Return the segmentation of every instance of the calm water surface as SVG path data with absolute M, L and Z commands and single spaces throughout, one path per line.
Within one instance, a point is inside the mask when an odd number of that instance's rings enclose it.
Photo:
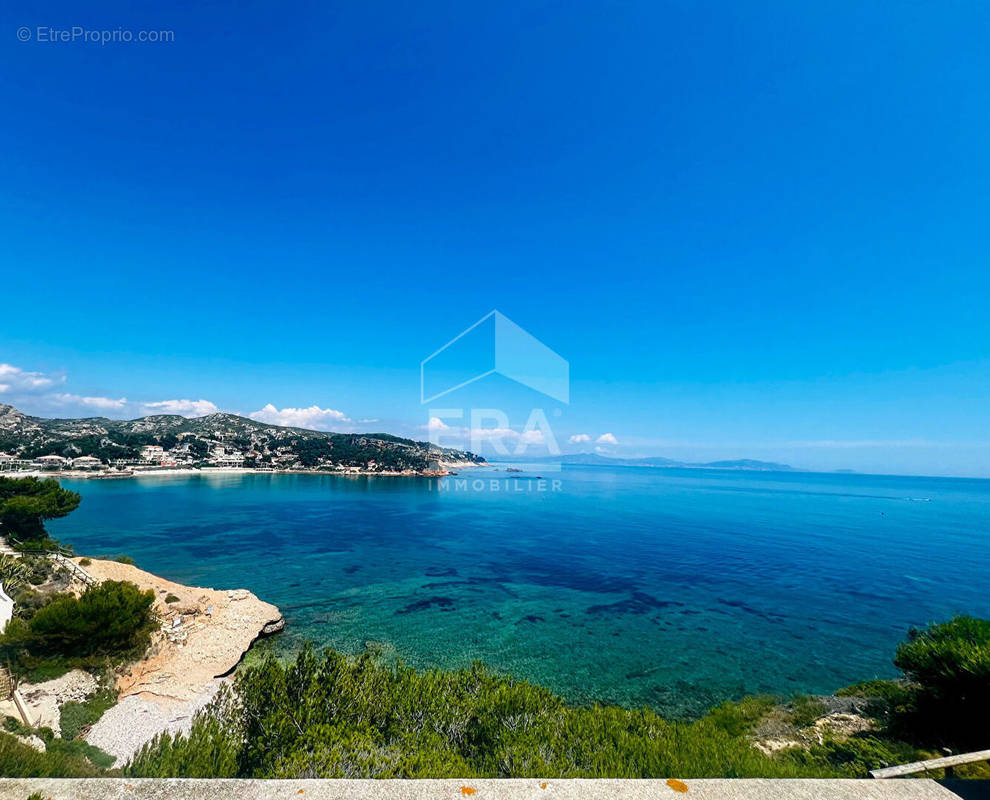
M 857 680 L 894 675 L 891 654 L 908 627 L 961 612 L 990 616 L 990 547 L 990 481 L 794 473 L 752 473 L 664 469 L 572 467 L 560 474 L 560 492 L 506 491 L 506 472 L 485 473 L 486 491 L 438 491 L 434 480 L 303 475 L 249 475 L 64 482 L 84 496 L 79 510 L 51 525 L 54 535 L 90 555 L 127 553 L 146 569 L 185 584 L 248 589 L 280 607 L 289 623 L 285 633 L 264 645 L 289 654 L 306 639 L 355 654 L 370 644 L 417 667 L 457 667 L 478 658 L 499 669 L 550 687 L 574 701 L 608 701 L 630 706 L 650 705 L 670 714 L 693 714 L 725 698 L 751 693 L 828 692 Z

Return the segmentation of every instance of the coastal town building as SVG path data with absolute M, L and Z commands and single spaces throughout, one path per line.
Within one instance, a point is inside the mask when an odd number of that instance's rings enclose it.
M 215 447 L 208 462 L 214 465 L 224 467 L 243 467 L 245 457 L 241 452 L 229 450 L 224 447 Z
M 98 458 L 91 456 L 82 456 L 72 460 L 71 465 L 73 469 L 103 469 L 106 465 Z
M 0 452 L 0 471 L 13 471 L 27 469 L 32 463 L 28 460 L 19 458 L 15 456 Z
M 165 456 L 165 452 L 162 446 L 158 445 L 148 445 L 141 448 L 141 459 L 151 462 L 160 462 L 164 460 Z
M 69 459 L 56 455 L 46 455 L 34 459 L 33 464 L 40 469 L 61 469 L 69 463 Z

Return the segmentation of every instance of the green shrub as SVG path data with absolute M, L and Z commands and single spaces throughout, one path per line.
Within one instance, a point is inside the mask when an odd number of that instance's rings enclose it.
M 5 716 L 2 722 L 2 726 L 4 730 L 10 733 L 19 734 L 27 732 L 29 729 L 17 718 L 10 716 Z
M 744 712 L 724 711 L 695 723 L 671 723 L 650 710 L 627 710 L 611 706 L 571 707 L 544 688 L 493 674 L 478 664 L 465 670 L 417 672 L 401 665 L 388 666 L 366 654 L 354 660 L 328 650 L 321 658 L 307 647 L 287 666 L 271 658 L 238 674 L 234 694 L 224 694 L 195 720 L 190 736 L 162 736 L 141 750 L 124 772 L 132 776 L 319 777 L 413 778 L 426 777 L 663 777 L 825 776 L 845 773 L 823 763 L 802 764 L 763 755 L 744 737 L 732 734 L 725 728 L 749 724 L 768 707 L 766 699 L 743 704 Z
M 8 554 L 0 555 L 0 583 L 8 594 L 12 596 L 26 587 L 29 582 L 29 571 L 22 559 Z
M 165 604 L 171 604 L 176 603 L 180 601 L 179 597 L 171 593 L 168 593 L 165 599 Z
M 12 735 L 0 732 L 0 775 L 7 777 L 29 778 L 34 777 L 94 777 L 100 775 L 102 771 L 86 758 L 77 753 L 60 750 L 41 752 L 19 741 Z
M 776 703 L 775 698 L 768 696 L 754 696 L 744 698 L 737 702 L 727 701 L 710 711 L 708 718 L 713 724 L 727 732 L 731 736 L 741 736 L 754 728 L 766 714 L 772 710 Z
M 92 562 L 90 558 L 85 557 L 80 559 L 79 564 L 80 566 L 85 567 L 91 566 Z
M 133 583 L 106 581 L 88 589 L 78 598 L 71 595 L 60 595 L 42 607 L 28 620 L 13 618 L 0 638 L 0 654 L 23 669 L 37 667 L 48 660 L 70 665 L 93 665 L 107 659 L 117 662 L 143 653 L 150 642 L 150 634 L 157 624 L 151 610 L 155 597 L 152 591 L 140 591 Z
M 77 507 L 82 497 L 78 493 L 63 489 L 57 480 L 51 479 L 0 477 L 0 526 L 8 537 L 12 537 L 19 542 L 18 549 L 51 548 L 59 544 L 47 535 L 44 525 L 44 521 L 65 516 Z
M 910 762 L 918 757 L 918 751 L 908 744 L 884 740 L 871 736 L 853 736 L 841 742 L 827 738 L 821 745 L 814 745 L 806 749 L 791 749 L 782 754 L 783 757 L 801 765 L 825 770 L 829 769 L 839 771 L 849 777 L 867 778 L 870 770 Z
M 28 620 L 42 607 L 48 603 L 52 599 L 51 595 L 36 590 L 31 588 L 25 588 L 13 595 L 15 603 L 14 614 L 17 618 Z
M 109 690 L 104 690 L 95 694 L 82 703 L 73 701 L 66 702 L 61 708 L 60 723 L 60 731 L 62 739 L 66 741 L 71 741 L 77 738 L 84 727 L 91 726 L 99 720 L 105 711 L 117 703 L 117 694 Z
M 29 683 L 38 684 L 64 676 L 73 667 L 59 659 L 29 659 L 25 662 L 19 662 L 21 677 Z
M 807 727 L 826 714 L 827 710 L 823 702 L 819 699 L 803 695 L 796 695 L 792 700 L 790 704 L 791 721 L 796 727 L 800 728 Z
M 114 557 L 113 560 L 116 562 L 129 565 L 133 565 L 137 562 L 131 557 L 123 554 Z
M 79 758 L 87 760 L 100 769 L 109 769 L 116 759 L 98 748 L 82 740 L 74 740 L 68 741 L 58 738 L 54 738 L 46 744 L 47 753 L 57 756 L 62 756 L 69 759 L 75 759 Z
M 902 722 L 923 740 L 969 749 L 986 746 L 986 721 L 990 715 L 990 621 L 964 616 L 958 616 L 945 623 L 933 624 L 923 630 L 911 629 L 907 640 L 897 647 L 895 663 L 916 686 L 914 707 Z
M 879 698 L 888 702 L 892 705 L 899 705 L 904 703 L 910 698 L 911 692 L 910 688 L 901 682 L 892 680 L 870 680 L 854 684 L 837 691 L 835 696 L 846 697 Z
M 45 583 L 53 576 L 55 569 L 54 563 L 47 557 L 43 555 L 22 555 L 19 560 L 26 572 L 28 580 L 31 585 L 37 586 Z
M 903 719 L 915 706 L 915 688 L 900 681 L 884 680 L 869 680 L 838 690 L 835 695 L 842 697 L 860 697 L 868 701 L 862 712 L 885 726 L 897 727 L 898 720 Z

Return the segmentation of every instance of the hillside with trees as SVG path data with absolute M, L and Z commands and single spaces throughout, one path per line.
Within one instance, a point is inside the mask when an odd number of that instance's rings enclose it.
M 273 425 L 228 413 L 218 413 L 196 418 L 188 418 L 177 415 L 156 415 L 133 420 L 114 420 L 103 417 L 75 419 L 50 419 L 26 415 L 9 405 L 0 405 L 0 451 L 25 460 L 54 455 L 70 458 L 92 456 L 107 464 L 140 459 L 145 448 L 156 445 L 185 463 L 206 462 L 210 454 L 219 448 L 244 458 L 245 467 L 281 469 L 313 469 L 356 468 L 366 471 L 422 471 L 435 469 L 438 463 L 483 463 L 484 459 L 471 453 L 433 445 L 382 433 L 333 433 Z

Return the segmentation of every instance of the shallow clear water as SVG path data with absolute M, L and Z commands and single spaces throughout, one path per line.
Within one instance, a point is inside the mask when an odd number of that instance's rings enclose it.
M 281 608 L 288 630 L 264 645 L 288 653 L 307 639 L 354 654 L 372 642 L 416 667 L 455 667 L 480 659 L 499 669 L 550 687 L 574 701 L 609 701 L 631 706 L 650 705 L 670 714 L 693 714 L 721 700 L 747 693 L 828 692 L 857 680 L 892 675 L 891 654 L 908 627 L 961 612 L 990 616 L 990 548 L 990 481 L 796 473 L 754 473 L 663 469 L 572 467 L 559 474 L 560 491 L 527 491 L 524 477 L 471 470 L 470 479 L 485 475 L 485 491 L 438 491 L 436 480 L 302 475 L 250 475 L 63 482 L 83 495 L 82 505 L 70 517 L 49 524 L 54 535 L 90 555 L 127 553 L 146 569 L 183 583 L 226 588 L 245 587 Z

